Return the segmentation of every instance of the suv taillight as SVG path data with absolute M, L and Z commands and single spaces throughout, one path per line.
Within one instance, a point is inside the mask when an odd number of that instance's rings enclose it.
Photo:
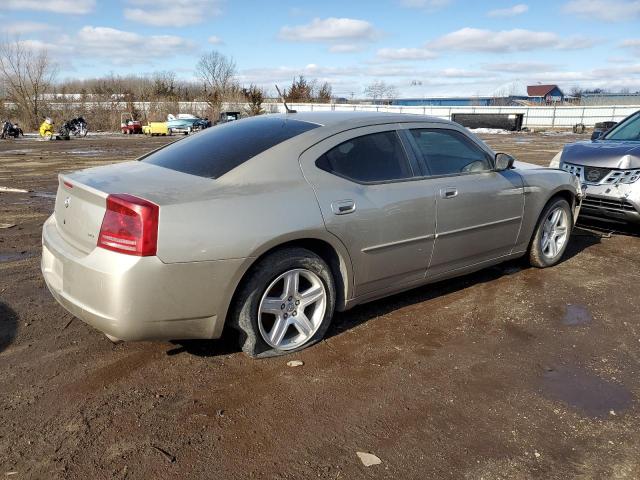
M 132 195 L 124 194 L 112 194 L 107 197 L 106 204 L 106 210 L 100 230 L 97 246 L 120 253 L 139 256 L 156 256 L 159 212 L 158 205 Z

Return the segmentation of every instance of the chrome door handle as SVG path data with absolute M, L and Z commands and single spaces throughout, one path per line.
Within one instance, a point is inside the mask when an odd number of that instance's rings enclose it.
M 448 199 L 456 197 L 458 195 L 458 191 L 456 187 L 445 187 L 447 188 L 442 188 L 440 191 L 440 196 L 445 199 Z
M 343 200 L 339 201 L 331 203 L 331 209 L 335 215 L 343 215 L 352 213 L 356 210 L 356 206 L 354 200 Z

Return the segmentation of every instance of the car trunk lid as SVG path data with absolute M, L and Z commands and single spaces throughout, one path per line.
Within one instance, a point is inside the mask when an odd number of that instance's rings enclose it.
M 62 238 L 75 248 L 85 253 L 89 253 L 95 247 L 104 214 L 107 194 L 98 190 L 74 181 L 60 174 L 54 213 L 58 230 Z
M 60 235 L 70 244 L 84 253 L 88 253 L 95 248 L 106 209 L 106 200 L 109 194 L 129 194 L 154 203 L 159 206 L 177 204 L 195 200 L 212 195 L 216 187 L 215 180 L 204 178 L 141 162 L 133 161 L 89 169 L 59 176 L 59 182 L 54 213 Z

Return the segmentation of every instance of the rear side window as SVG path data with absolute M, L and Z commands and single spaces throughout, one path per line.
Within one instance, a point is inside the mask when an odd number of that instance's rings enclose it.
M 255 156 L 282 142 L 320 126 L 316 124 L 279 117 L 260 116 L 213 127 L 169 145 L 145 157 L 141 161 L 185 173 L 214 179 L 219 177 Z
M 420 152 L 427 163 L 432 175 L 443 175 L 487 171 L 492 169 L 492 165 L 488 155 L 463 135 L 455 130 L 441 129 L 413 129 L 411 133 Z
M 324 154 L 316 161 L 316 165 L 323 170 L 359 182 L 379 182 L 396 180 L 408 178 L 412 176 L 402 145 L 395 131 L 365 135 L 351 139 L 335 147 Z

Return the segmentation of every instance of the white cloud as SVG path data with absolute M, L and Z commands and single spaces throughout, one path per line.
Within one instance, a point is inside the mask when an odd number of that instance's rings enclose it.
M 482 68 L 489 71 L 511 73 L 523 73 L 546 72 L 555 71 L 559 68 L 557 65 L 540 62 L 535 62 L 520 62 L 498 63 L 483 64 Z
M 622 42 L 620 46 L 624 48 L 629 49 L 636 55 L 640 55 L 640 39 L 627 39 Z
M 490 52 L 497 53 L 529 51 L 547 48 L 552 49 L 574 49 L 587 48 L 593 44 L 595 39 L 580 38 L 576 37 L 564 39 L 555 33 L 517 29 L 505 31 L 494 31 L 467 27 L 445 35 L 427 44 L 427 46 L 435 50 L 463 51 L 472 52 Z
M 356 44 L 337 44 L 329 46 L 329 52 L 334 53 L 354 53 L 359 52 L 363 50 L 363 46 Z
M 76 48 L 75 55 L 103 59 L 115 65 L 141 64 L 148 63 L 154 59 L 171 57 L 192 50 L 194 46 L 191 42 L 179 36 L 161 35 L 144 36 L 139 34 L 107 27 L 84 26 L 75 37 L 66 39 L 61 43 L 65 46 Z M 118 45 L 118 48 L 104 48 L 109 45 Z
M 81 15 L 89 13 L 94 9 L 96 3 L 95 0 L 3 0 L 3 7 L 14 10 L 34 10 L 75 15 Z
M 396 49 L 390 48 L 385 48 L 377 50 L 376 58 L 380 60 L 391 61 L 401 61 L 434 59 L 437 55 L 435 53 L 423 48 L 400 48 Z
M 595 21 L 605 21 L 612 22 L 633 20 L 640 17 L 640 0 L 571 0 L 565 4 L 563 8 L 564 12 Z
M 340 42 L 371 41 L 378 35 L 372 24 L 364 20 L 345 18 L 340 18 L 330 17 L 325 19 L 315 18 L 309 24 L 290 27 L 286 26 L 282 27 L 279 33 L 279 38 L 283 40 L 297 42 Z
M 21 36 L 23 35 L 52 30 L 55 28 L 48 24 L 29 21 L 23 21 L 21 22 L 16 22 L 0 26 L 0 32 L 5 33 L 9 35 L 14 35 Z
M 218 0 L 128 0 L 132 6 L 142 8 L 126 8 L 124 11 L 125 18 L 132 21 L 154 26 L 181 27 L 201 23 L 209 16 L 216 16 L 222 14 Z
M 452 0 L 400 0 L 401 5 L 409 8 L 424 9 L 422 10 L 432 11 L 440 9 L 447 6 L 452 3 Z
M 214 35 L 208 38 L 208 43 L 212 44 L 213 45 L 220 45 L 224 44 L 223 40 L 219 37 Z
M 252 82 L 269 89 L 273 89 L 273 83 L 288 87 L 292 77 L 302 74 L 311 79 L 331 82 L 335 95 L 349 97 L 352 91 L 356 97 L 361 95 L 363 87 L 375 79 L 383 79 L 388 83 L 397 86 L 402 97 L 421 97 L 427 95 L 492 95 L 498 86 L 500 90 L 513 90 L 512 85 L 522 85 L 538 83 L 556 83 L 569 92 L 572 86 L 578 85 L 584 88 L 608 88 L 613 89 L 628 88 L 634 91 L 640 89 L 640 64 L 620 66 L 611 66 L 590 70 L 575 70 L 560 71 L 561 66 L 530 62 L 525 62 L 518 64 L 499 64 L 479 65 L 478 69 L 451 68 L 437 69 L 416 69 L 414 65 L 357 65 L 346 67 L 328 67 L 316 64 L 297 67 L 257 68 L 241 71 L 240 80 L 248 84 Z
M 521 15 L 527 12 L 529 9 L 528 5 L 524 4 L 517 4 L 513 6 L 508 8 L 491 10 L 488 14 L 488 16 L 493 17 L 511 17 Z

